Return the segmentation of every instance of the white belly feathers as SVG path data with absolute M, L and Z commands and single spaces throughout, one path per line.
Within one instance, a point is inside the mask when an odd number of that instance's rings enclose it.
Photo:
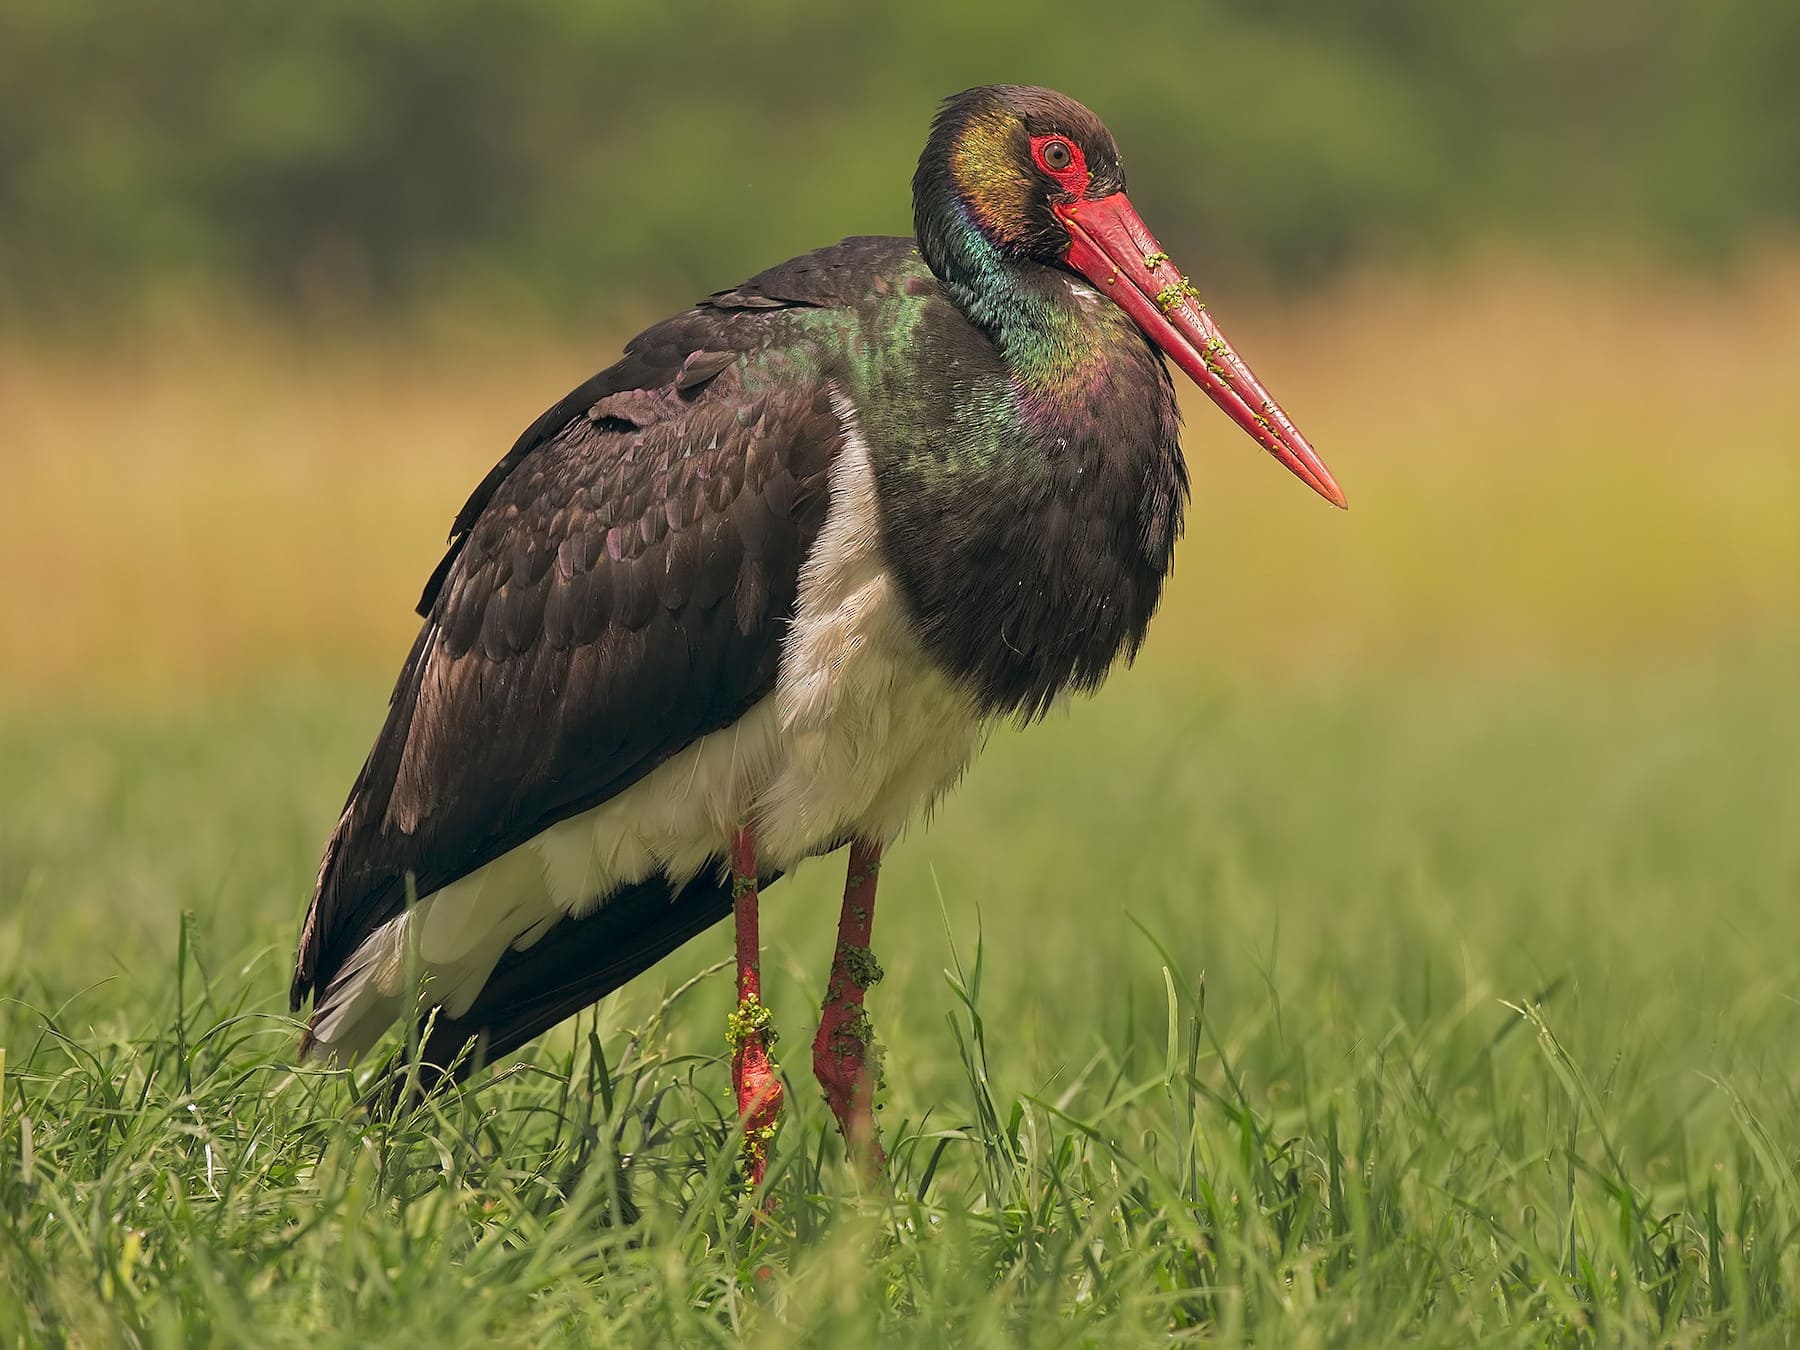
M 314 1023 L 316 1054 L 347 1056 L 365 1051 L 399 1012 L 409 942 L 436 998 L 453 1017 L 465 1013 L 504 951 L 536 942 L 562 917 L 586 913 L 619 888 L 661 871 L 679 886 L 723 853 L 739 821 L 754 821 L 761 864 L 785 870 L 851 836 L 886 842 L 957 779 L 978 747 L 984 727 L 973 701 L 932 667 L 907 625 L 902 599 L 880 556 L 874 476 L 868 452 L 847 407 L 838 405 L 848 439 L 831 474 L 828 516 L 801 575 L 795 618 L 784 642 L 776 689 L 732 726 L 698 740 L 616 798 L 562 822 L 432 895 L 364 940 L 320 1000 Z

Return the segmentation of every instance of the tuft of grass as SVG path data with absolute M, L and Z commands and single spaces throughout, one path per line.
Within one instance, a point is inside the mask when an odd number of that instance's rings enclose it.
M 722 1018 L 733 996 L 722 929 L 462 1093 L 381 1122 L 360 1114 L 349 1078 L 289 1065 L 296 1028 L 281 1003 L 288 943 L 341 777 L 352 770 L 380 701 L 378 689 L 287 689 L 178 715 L 63 714 L 0 723 L 0 1162 L 0 1338 L 15 1344 L 97 1343 L 1010 1344 L 1655 1345 L 1800 1336 L 1800 1099 L 1793 898 L 1800 879 L 1800 745 L 1780 667 L 1646 677 L 1633 686 L 1519 680 L 1446 691 L 1415 680 L 1241 690 L 1133 674 L 1069 717 L 999 740 L 931 829 L 890 855 L 875 938 L 889 976 L 870 1000 L 889 1063 L 880 1119 L 892 1159 L 888 1188 L 860 1183 L 802 1066 L 792 1078 L 763 1221 L 741 1191 Z M 767 996 L 777 1025 L 806 1038 L 829 964 L 840 859 L 806 868 L 766 896 Z

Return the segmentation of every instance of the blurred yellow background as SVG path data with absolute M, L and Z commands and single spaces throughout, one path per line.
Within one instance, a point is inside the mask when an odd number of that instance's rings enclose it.
M 1345 483 L 1353 509 L 1337 516 L 1290 482 L 1198 395 L 1188 396 L 1186 443 L 1196 495 L 1173 586 L 1145 659 L 1247 674 L 1445 666 L 1475 671 L 1725 660 L 1800 637 L 1800 258 L 1773 254 L 1721 281 L 1659 275 L 1595 278 L 1541 264 L 1501 259 L 1433 274 L 1356 273 L 1306 298 L 1245 294 L 1218 301 L 1215 310 Z M 7 429 L 8 528 L 1 532 L 0 683 L 13 698 L 196 696 L 247 680 L 384 675 L 397 664 L 416 622 L 409 608 L 468 489 L 541 408 L 612 358 L 627 330 L 501 332 L 462 325 L 409 335 L 288 330 L 268 321 L 188 312 L 133 336 L 35 343 L 15 332 L 0 355 L 0 421 Z

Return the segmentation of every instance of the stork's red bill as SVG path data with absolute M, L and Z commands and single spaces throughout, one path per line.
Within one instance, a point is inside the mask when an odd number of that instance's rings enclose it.
M 1336 507 L 1347 508 L 1346 499 L 1324 463 L 1224 336 L 1187 278 L 1176 268 L 1122 191 L 1096 199 L 1077 197 L 1054 208 L 1071 236 L 1064 259 L 1128 312 L 1136 323 L 1212 400 L 1284 466 Z

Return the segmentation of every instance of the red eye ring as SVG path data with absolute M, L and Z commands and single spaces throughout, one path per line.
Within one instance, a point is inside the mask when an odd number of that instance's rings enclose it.
M 1031 138 L 1031 155 L 1036 166 L 1055 180 L 1063 190 L 1079 195 L 1087 190 L 1089 175 L 1084 154 L 1079 145 L 1063 135 L 1047 134 Z

